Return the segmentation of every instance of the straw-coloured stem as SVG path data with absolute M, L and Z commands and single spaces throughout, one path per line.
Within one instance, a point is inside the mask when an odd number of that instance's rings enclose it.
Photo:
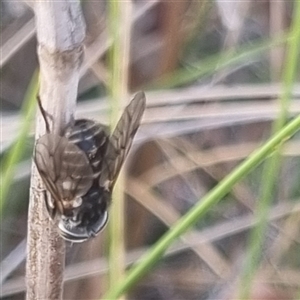
M 75 109 L 79 76 L 79 70 L 83 55 L 82 42 L 84 38 L 85 27 L 81 14 L 79 1 L 66 1 L 36 1 L 34 6 L 36 21 L 38 44 L 38 53 L 40 65 L 40 96 L 43 107 L 51 117 L 50 130 L 58 135 L 63 127 L 71 121 Z M 43 185 L 34 164 L 32 170 L 31 187 L 28 222 L 27 266 L 26 270 L 27 284 L 27 299 L 62 299 L 62 288 L 65 252 L 63 239 L 58 235 L 56 227 L 45 212 L 44 202 Z M 36 129 L 36 139 L 45 133 L 45 122 L 39 113 Z

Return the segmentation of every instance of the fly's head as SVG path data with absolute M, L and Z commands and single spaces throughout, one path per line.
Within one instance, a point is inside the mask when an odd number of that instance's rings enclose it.
M 58 223 L 58 227 L 61 235 L 64 239 L 73 242 L 82 242 L 92 237 L 94 237 L 104 229 L 108 220 L 108 206 L 111 200 L 111 193 L 107 191 L 102 190 L 95 186 L 91 188 L 88 192 L 82 199 L 82 203 L 80 207 L 73 209 L 66 214 L 61 216 Z

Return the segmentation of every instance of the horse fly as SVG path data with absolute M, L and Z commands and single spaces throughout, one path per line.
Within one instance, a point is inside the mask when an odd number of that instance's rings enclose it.
M 35 148 L 34 159 L 36 166 L 45 186 L 51 197 L 45 196 L 47 210 L 52 220 L 55 220 L 58 225 L 60 235 L 66 240 L 73 242 L 82 242 L 97 235 L 106 225 L 108 218 L 108 208 L 111 201 L 112 190 L 125 159 L 131 147 L 133 139 L 139 127 L 146 103 L 145 94 L 139 91 L 125 109 L 111 136 L 106 126 L 87 119 L 78 119 L 64 129 L 60 135 L 51 133 L 46 111 L 43 108 L 39 97 L 38 103 L 46 125 L 46 133 L 37 140 Z

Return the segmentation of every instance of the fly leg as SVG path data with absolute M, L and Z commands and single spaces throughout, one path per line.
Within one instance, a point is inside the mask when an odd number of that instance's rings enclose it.
M 46 130 L 47 133 L 50 133 L 50 128 L 48 120 L 48 117 L 53 123 L 53 116 L 50 114 L 43 108 L 40 96 L 38 95 L 37 94 L 37 99 L 39 108 L 45 122 Z

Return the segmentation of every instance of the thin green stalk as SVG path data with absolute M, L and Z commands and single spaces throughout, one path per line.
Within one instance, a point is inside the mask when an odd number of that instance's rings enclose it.
M 122 106 L 122 98 L 127 95 L 128 74 L 128 70 L 130 31 L 129 21 L 127 20 L 130 13 L 128 10 L 129 2 L 123 2 L 110 0 L 109 5 L 109 29 L 113 42 L 110 53 L 110 58 L 111 80 L 110 84 L 111 100 L 111 125 L 113 130 L 119 118 L 120 107 Z M 125 269 L 125 261 L 124 222 L 124 178 L 121 173 L 114 189 L 113 196 L 113 201 L 110 212 L 109 235 L 110 239 L 109 252 L 109 286 L 113 287 L 116 283 L 120 282 L 124 275 Z
M 111 102 L 110 109 L 111 111 L 110 116 L 110 120 L 111 129 L 112 131 L 117 122 L 119 114 L 120 103 L 121 81 L 122 74 L 121 73 L 120 64 L 121 60 L 120 56 L 121 48 L 121 44 L 119 32 L 120 32 L 120 5 L 119 1 L 109 0 L 109 7 L 108 26 L 110 37 L 112 38 L 113 42 L 109 52 L 110 81 L 110 96 Z
M 262 174 L 262 190 L 255 211 L 257 224 L 251 232 L 246 262 L 246 267 L 242 276 L 240 291 L 240 299 L 248 299 L 250 293 L 252 280 L 258 267 L 261 255 L 262 247 L 268 222 L 268 215 L 272 200 L 274 196 L 278 179 L 278 175 L 281 164 L 281 155 L 280 151 L 281 147 L 279 147 L 275 155 L 267 161 Z M 292 88 L 298 73 L 297 74 L 299 60 L 300 38 L 300 2 L 296 1 L 295 5 L 294 16 L 290 32 L 290 38 L 288 39 L 287 52 L 287 57 L 283 77 L 283 92 L 279 100 L 280 108 L 281 106 L 280 113 L 276 121 L 274 122 L 272 130 L 273 134 L 279 131 L 283 127 L 286 122 L 288 113 L 288 108 L 292 93 Z
M 203 198 L 189 211 L 150 249 L 142 258 L 140 262 L 135 265 L 128 271 L 127 275 L 123 281 L 109 290 L 107 294 L 103 296 L 103 299 L 116 299 L 131 288 L 143 276 L 150 271 L 163 255 L 167 248 L 185 232 L 195 224 L 212 206 L 216 204 L 231 190 L 235 183 L 239 181 L 262 162 L 266 158 L 271 155 L 282 142 L 287 140 L 300 129 L 300 115 L 292 121 L 270 139 L 262 146 L 251 154 L 246 160 L 237 167 Z
M 119 23 L 120 17 L 120 7 L 119 1 L 110 0 L 109 3 L 109 26 L 110 36 L 112 37 L 113 41 L 109 54 L 111 75 L 110 86 L 111 101 L 110 110 L 111 108 L 110 118 L 111 132 L 116 125 L 119 114 L 120 100 L 120 76 L 121 78 L 120 69 L 120 59 L 119 55 L 120 51 Z M 120 219 L 123 214 L 123 200 L 120 196 L 119 189 L 119 183 L 118 181 L 113 194 L 113 199 L 110 211 L 109 234 L 109 251 L 108 255 L 109 269 L 109 287 L 111 287 L 122 278 L 124 272 L 121 254 L 123 251 L 123 240 L 122 236 L 123 232 L 121 219 Z
M 3 161 L 3 165 L 1 166 L 0 193 L 0 215 L 1 217 L 3 207 L 11 185 L 14 176 L 15 166 L 19 161 L 22 155 L 25 143 L 29 133 L 32 120 L 34 116 L 36 105 L 36 97 L 38 90 L 38 72 L 36 71 L 33 76 L 31 80 L 25 95 L 24 100 L 21 111 L 21 115 L 20 128 L 18 136 L 14 144 Z

